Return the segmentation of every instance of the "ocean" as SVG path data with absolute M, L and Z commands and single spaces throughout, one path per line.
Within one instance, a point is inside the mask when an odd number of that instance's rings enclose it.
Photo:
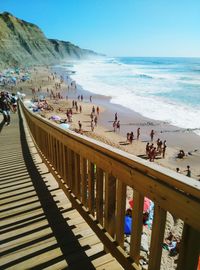
M 79 61 L 74 61 L 62 66 L 68 70 L 74 70 L 70 77 L 79 85 L 84 89 L 93 93 L 111 96 L 111 103 L 119 104 L 152 119 L 164 121 L 179 127 L 191 129 L 200 136 L 200 58 L 162 58 L 140 57 L 117 57 L 115 58 L 103 58 L 95 60 Z

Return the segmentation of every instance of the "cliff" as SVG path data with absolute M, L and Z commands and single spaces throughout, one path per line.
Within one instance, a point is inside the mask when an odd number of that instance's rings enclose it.
M 7 12 L 3 12 L 5 13 L 0 14 L 0 66 L 4 67 L 9 66 L 18 65 L 51 64 L 59 63 L 60 60 L 67 59 L 81 59 L 90 56 L 96 56 L 97 54 L 93 51 L 82 49 L 69 42 L 56 40 L 52 39 L 47 39 L 44 34 L 39 27 L 33 24 L 19 19 Z

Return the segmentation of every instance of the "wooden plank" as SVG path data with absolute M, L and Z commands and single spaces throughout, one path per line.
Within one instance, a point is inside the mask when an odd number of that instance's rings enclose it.
M 94 164 L 92 162 L 88 162 L 88 207 L 91 214 L 94 215 L 95 209 L 95 197 L 94 193 L 95 185 L 94 168 Z
M 104 193 L 103 195 L 104 189 L 104 173 L 102 169 L 98 167 L 96 169 L 96 209 L 97 219 L 99 223 L 103 226 L 103 203 L 104 203 L 103 199 Z
M 80 157 L 79 155 L 75 153 L 74 155 L 75 163 L 74 172 L 75 170 L 75 193 L 76 197 L 80 200 Z
M 87 199 L 88 188 L 87 171 L 87 161 L 86 159 L 81 157 L 81 169 L 80 167 L 81 171 L 81 200 L 84 206 L 86 207 L 88 206 Z
M 177 270 L 189 270 L 187 269 L 193 270 L 197 270 L 200 253 L 200 231 L 197 231 L 192 228 L 186 224 L 184 224 L 183 234 L 182 236 L 180 248 L 180 254 L 179 254 Z
M 123 248 L 124 246 L 124 222 L 126 203 L 126 185 L 119 179 L 117 179 L 117 205 L 116 222 L 117 226 L 116 227 L 116 240 L 119 245 Z
M 140 255 L 141 242 L 141 238 L 143 227 L 143 213 L 144 197 L 139 193 L 135 190 L 134 189 L 133 198 L 133 202 L 132 221 L 132 229 L 131 240 L 130 251 L 130 255 L 134 261 L 138 264 L 139 263 Z
M 115 221 L 116 215 L 115 217 L 116 203 L 116 178 L 114 177 L 110 174 L 106 172 L 105 175 L 105 211 L 104 209 L 105 217 L 105 228 L 109 234 L 113 237 L 114 237 L 115 231 Z
M 150 250 L 150 254 L 149 261 L 148 270 L 151 270 L 160 269 L 160 265 L 162 252 L 162 245 L 164 237 L 165 228 L 166 218 L 166 211 L 162 209 L 159 205 L 155 203 L 154 210 L 154 214 L 152 230 L 151 241 Z

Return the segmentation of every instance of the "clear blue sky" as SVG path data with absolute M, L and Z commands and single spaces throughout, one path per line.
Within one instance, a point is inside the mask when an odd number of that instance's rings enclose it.
M 110 56 L 193 56 L 200 56 L 200 0 L 56 0 L 0 0 L 0 12 L 8 11 L 15 16 L 38 25 L 44 32 L 47 37 L 70 41 L 83 48 L 93 49 L 98 52 L 104 53 Z

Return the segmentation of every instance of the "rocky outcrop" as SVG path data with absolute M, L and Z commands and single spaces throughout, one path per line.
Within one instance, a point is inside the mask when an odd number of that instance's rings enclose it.
M 33 24 L 17 18 L 7 12 L 3 12 L 5 13 L 0 14 L 0 66 L 7 67 L 5 66 L 21 65 L 52 64 L 58 63 L 60 60 L 67 59 L 81 59 L 90 56 L 98 56 L 95 52 L 88 50 L 82 49 L 69 42 L 56 40 L 52 39 L 47 39 L 44 34 L 39 27 Z

